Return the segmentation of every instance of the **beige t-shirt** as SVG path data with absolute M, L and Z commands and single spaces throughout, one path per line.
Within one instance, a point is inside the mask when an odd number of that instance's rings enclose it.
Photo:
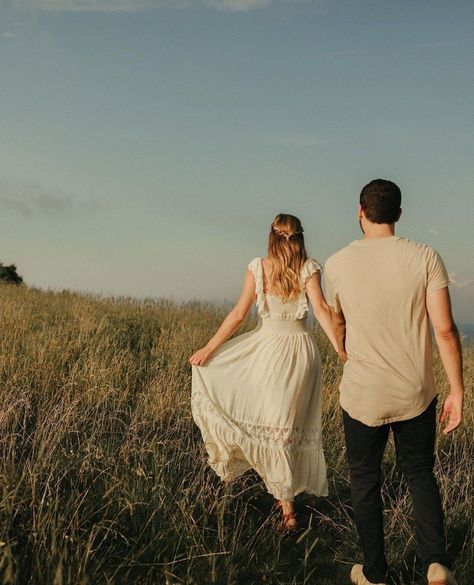
M 426 293 L 448 286 L 449 280 L 445 265 L 437 252 L 430 247 L 398 236 L 356 240 L 329 258 L 325 266 L 325 281 L 327 301 L 335 311 L 343 311 L 346 322 L 346 349 L 348 357 L 340 386 L 340 403 L 350 416 L 370 426 L 376 426 L 391 422 L 413 418 L 423 412 L 437 393 L 434 383 L 432 364 L 432 343 L 426 304 Z

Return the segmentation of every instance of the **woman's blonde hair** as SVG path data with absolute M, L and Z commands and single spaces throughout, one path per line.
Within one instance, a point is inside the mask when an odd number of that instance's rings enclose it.
M 271 225 L 268 248 L 268 261 L 270 268 L 270 279 L 272 288 L 278 296 L 290 299 L 297 297 L 301 290 L 300 276 L 301 270 L 307 258 L 307 253 L 305 248 L 302 224 L 298 218 L 292 215 L 280 213 L 275 218 Z

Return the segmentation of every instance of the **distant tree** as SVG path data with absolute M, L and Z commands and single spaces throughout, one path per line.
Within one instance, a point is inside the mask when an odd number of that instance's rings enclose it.
M 23 284 L 23 279 L 19 274 L 18 276 L 16 265 L 13 264 L 8 266 L 3 265 L 0 261 L 0 282 L 14 284 Z

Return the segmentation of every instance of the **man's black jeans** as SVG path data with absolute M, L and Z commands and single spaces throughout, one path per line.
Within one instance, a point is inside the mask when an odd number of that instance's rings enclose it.
M 398 464 L 406 478 L 412 498 L 418 551 L 425 568 L 432 562 L 437 562 L 449 567 L 451 563 L 446 553 L 443 515 L 438 486 L 433 473 L 436 426 L 436 397 L 423 413 L 412 419 L 387 424 L 375 427 L 368 426 L 352 418 L 343 410 L 343 418 L 348 460 L 351 474 L 351 493 L 355 521 L 364 555 L 364 574 L 371 583 L 384 583 L 387 576 L 387 564 L 384 552 L 383 515 L 381 493 L 381 464 L 390 429 L 393 431 Z

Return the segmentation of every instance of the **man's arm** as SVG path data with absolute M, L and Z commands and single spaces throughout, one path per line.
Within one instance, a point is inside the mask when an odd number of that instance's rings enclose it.
M 347 361 L 347 356 L 345 348 L 346 324 L 345 318 L 342 310 L 336 312 L 331 306 L 331 315 L 332 323 L 336 338 L 338 355 L 344 362 Z
M 433 326 L 434 332 L 440 355 L 450 386 L 450 391 L 443 404 L 440 420 L 447 423 L 443 434 L 447 434 L 457 428 L 461 422 L 462 418 L 464 393 L 462 351 L 459 333 L 453 319 L 449 292 L 449 288 L 445 287 L 428 293 L 426 297 L 426 307 Z

